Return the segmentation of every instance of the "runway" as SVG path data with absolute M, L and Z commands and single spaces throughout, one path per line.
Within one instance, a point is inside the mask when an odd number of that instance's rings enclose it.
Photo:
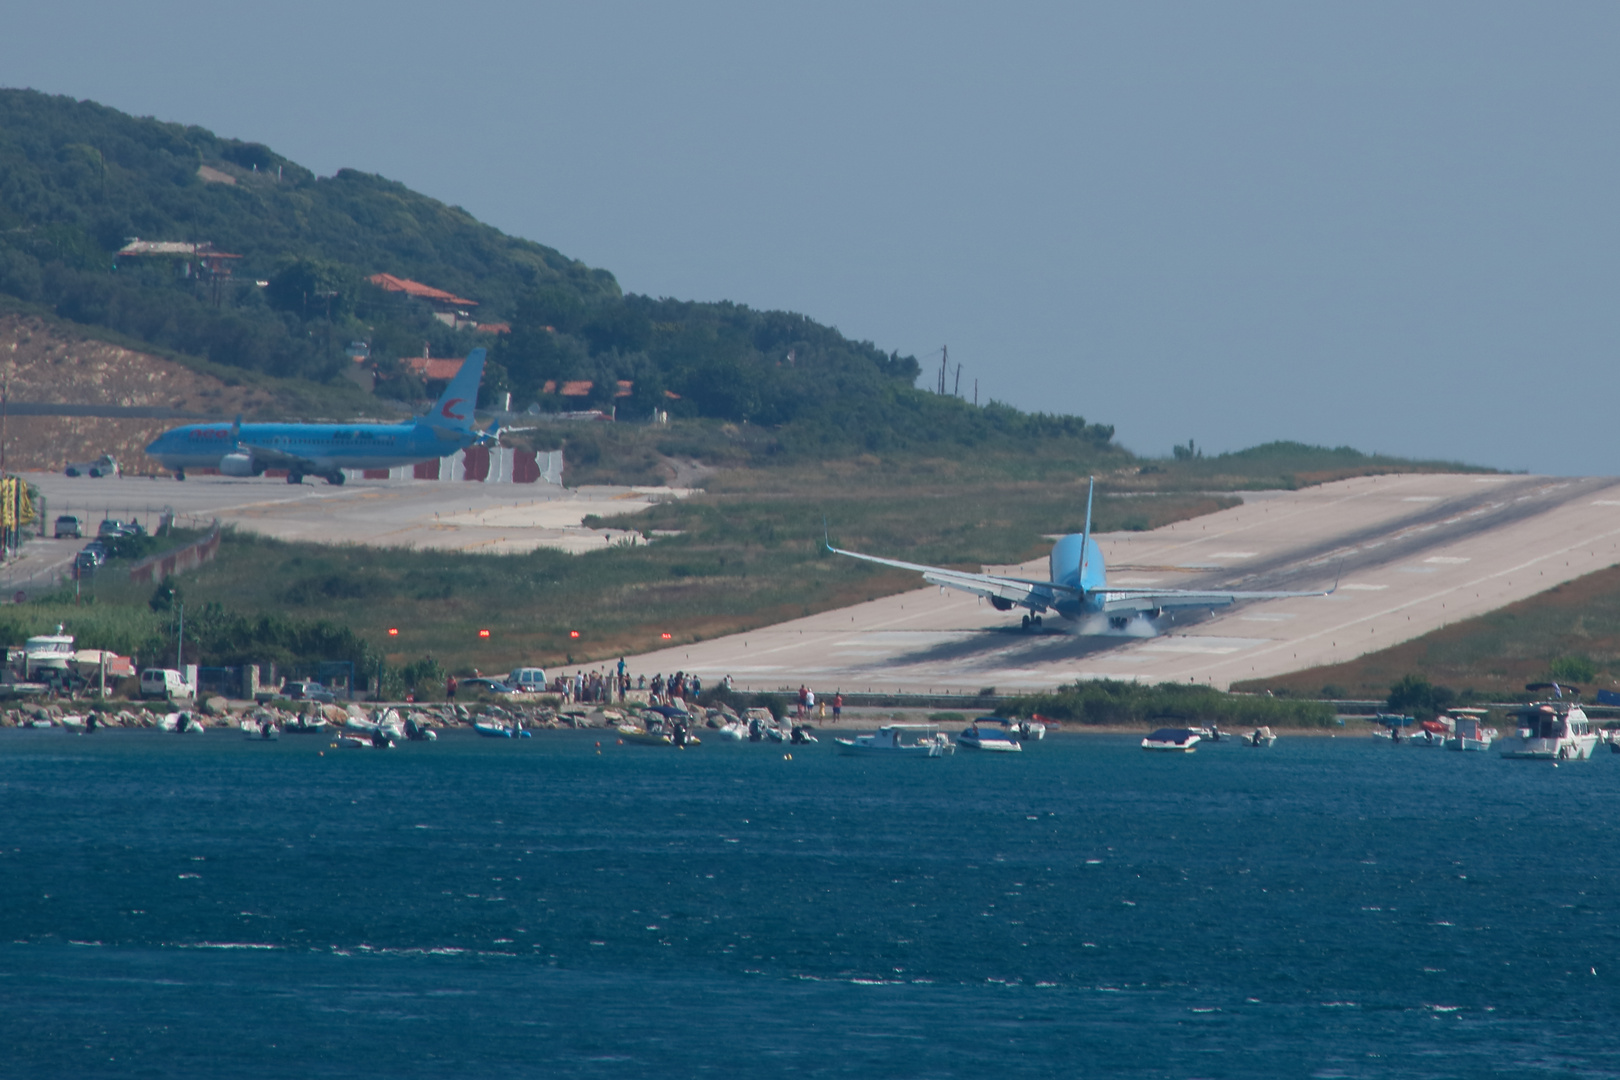
M 644 654 L 630 662 L 636 672 L 696 671 L 709 680 L 731 674 L 738 685 L 752 690 L 789 688 L 926 693 L 1035 690 L 1091 678 L 1204 683 L 1225 689 L 1233 682 L 1345 661 L 1530 596 L 1620 561 L 1620 479 L 1421 474 L 1362 478 L 1291 492 L 1243 493 L 1243 506 L 1149 532 L 1100 535 L 1111 584 L 1299 591 L 1339 587 L 1332 596 L 1263 601 L 1160 620 L 1158 637 L 1077 636 L 1051 614 L 1041 633 L 1020 631 L 1017 611 L 1000 613 L 974 596 L 929 587 L 747 633 Z M 988 569 L 1045 579 L 1045 558 L 1018 566 Z M 873 553 L 906 559 L 906 551 Z

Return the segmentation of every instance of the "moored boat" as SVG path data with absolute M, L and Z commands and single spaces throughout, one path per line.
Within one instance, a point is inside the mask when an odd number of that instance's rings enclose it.
M 1183 728 L 1160 728 L 1143 739 L 1141 745 L 1144 750 L 1191 753 L 1195 751 L 1196 744 L 1201 740 L 1201 734 L 1195 730 Z
M 76 657 L 75 640 L 73 635 L 66 634 L 63 624 L 59 624 L 54 634 L 40 635 L 28 638 L 24 650 L 24 678 L 28 679 L 39 673 L 47 673 L 58 677 L 65 676 L 70 665 Z
M 1242 741 L 1246 746 L 1258 748 L 1270 748 L 1277 740 L 1277 735 L 1267 726 L 1260 726 L 1248 735 L 1242 737 Z
M 929 758 L 935 758 L 954 753 L 955 744 L 933 724 L 900 724 L 883 725 L 876 733 L 857 735 L 854 739 L 834 738 L 839 752 L 846 755 L 872 755 Z M 911 742 L 906 741 L 908 733 L 916 736 Z
M 973 749 L 996 752 L 1020 752 L 1022 748 L 1021 744 L 1013 738 L 1005 726 L 1006 722 L 996 717 L 980 717 L 955 737 L 957 744 Z
M 1559 698 L 1555 700 L 1534 702 L 1517 710 L 1517 729 L 1514 735 L 1500 739 L 1503 757 L 1526 759 L 1562 760 L 1589 759 L 1599 738 L 1579 703 Z M 1550 688 L 1561 694 L 1568 687 L 1558 687 L 1551 684 L 1532 684 L 1526 688 L 1533 691 Z
M 1459 751 L 1487 751 L 1499 734 L 1496 729 L 1484 727 L 1482 721 L 1488 711 L 1480 709 L 1453 709 L 1453 732 L 1445 741 L 1445 749 Z

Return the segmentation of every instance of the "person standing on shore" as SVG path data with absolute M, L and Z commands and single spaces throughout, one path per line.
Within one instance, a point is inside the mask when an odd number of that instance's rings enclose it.
M 836 692 L 832 702 L 833 712 L 833 720 L 835 724 L 841 719 L 841 712 L 843 704 L 841 689 Z
M 447 678 L 446 683 L 446 700 L 452 703 L 455 701 L 458 687 L 458 681 L 454 675 L 450 674 Z

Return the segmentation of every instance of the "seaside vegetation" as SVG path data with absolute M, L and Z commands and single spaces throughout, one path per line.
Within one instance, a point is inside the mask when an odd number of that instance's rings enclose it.
M 1333 708 L 1327 703 L 1228 693 L 1205 686 L 1171 683 L 1151 685 L 1115 680 L 1078 681 L 1052 692 L 1019 696 L 1007 709 L 1011 716 L 1028 717 L 1039 715 L 1064 722 L 1095 726 L 1168 727 L 1219 725 L 1234 731 L 1257 726 L 1323 728 L 1340 726 Z

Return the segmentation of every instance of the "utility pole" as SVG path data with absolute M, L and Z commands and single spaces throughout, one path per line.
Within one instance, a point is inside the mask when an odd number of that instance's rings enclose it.
M 948 361 L 948 346 L 942 346 L 942 357 L 941 368 L 938 381 L 938 393 L 943 396 L 945 392 L 945 378 Z
M 974 381 L 974 406 L 978 407 L 978 382 L 976 378 Z
M 177 667 L 183 680 L 185 669 L 183 663 L 183 631 L 184 607 L 183 602 L 179 604 L 178 617 L 177 648 Z
M 961 366 L 959 362 L 956 369 L 954 386 L 953 391 L 953 396 L 960 397 L 960 386 Z

